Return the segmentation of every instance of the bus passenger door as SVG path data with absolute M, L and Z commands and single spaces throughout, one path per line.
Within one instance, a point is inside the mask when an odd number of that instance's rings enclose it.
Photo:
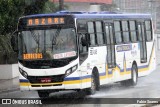
M 108 68 L 111 69 L 116 67 L 115 50 L 114 35 L 113 30 L 113 23 L 105 23 L 105 31 L 106 35 L 107 47 L 107 59 L 106 57 Z
M 143 26 L 145 26 L 144 22 L 139 22 L 138 25 L 138 34 L 140 45 L 140 57 L 141 63 L 146 63 L 147 61 L 147 53 L 146 40 L 145 31 L 145 27 Z

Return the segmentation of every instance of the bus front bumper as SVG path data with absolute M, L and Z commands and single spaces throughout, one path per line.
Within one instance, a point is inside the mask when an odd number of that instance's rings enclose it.
M 26 79 L 20 79 L 20 89 L 23 90 L 64 90 L 69 89 L 67 90 L 81 89 L 81 87 L 82 85 L 80 80 L 72 81 L 66 81 L 55 83 L 31 83 Z

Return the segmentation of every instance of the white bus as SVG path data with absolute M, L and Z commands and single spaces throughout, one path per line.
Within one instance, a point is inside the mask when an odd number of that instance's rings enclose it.
M 101 85 L 120 81 L 124 84 L 131 85 L 136 85 L 139 77 L 147 75 L 152 72 L 156 68 L 155 45 L 151 16 L 147 14 L 134 14 L 98 13 L 82 13 L 66 13 L 44 14 L 32 15 L 21 17 L 18 24 L 18 56 L 20 86 L 20 90 L 37 90 L 40 97 L 48 97 L 51 92 L 59 91 L 64 90 L 86 90 L 88 94 L 93 94 L 99 89 Z

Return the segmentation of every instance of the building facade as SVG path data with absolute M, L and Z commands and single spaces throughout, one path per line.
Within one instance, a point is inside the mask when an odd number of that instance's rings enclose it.
M 102 11 L 102 8 L 103 6 L 110 7 L 112 4 L 112 0 L 64 0 L 64 5 L 68 6 L 68 10 L 71 11 L 85 11 L 89 12 L 94 11 Z M 59 0 L 50 0 L 53 2 L 59 2 Z M 109 12 L 109 8 L 107 9 Z
M 116 10 L 123 13 L 144 13 L 151 14 L 152 16 L 152 17 L 154 24 L 154 28 L 157 34 L 157 32 L 160 32 L 160 13 L 159 15 L 160 7 L 160 0 L 113 0 L 113 4 L 117 5 L 116 6 Z

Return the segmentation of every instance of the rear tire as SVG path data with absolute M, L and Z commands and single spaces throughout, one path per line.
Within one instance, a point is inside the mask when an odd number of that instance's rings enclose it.
M 48 98 L 49 96 L 49 92 L 43 91 L 38 91 L 38 94 L 40 98 Z
M 132 73 L 131 77 L 130 84 L 134 86 L 137 85 L 138 79 L 138 69 L 136 65 L 134 64 L 132 67 Z
M 132 65 L 131 74 L 131 79 L 127 80 L 121 82 L 122 85 L 127 86 L 135 86 L 137 84 L 138 80 L 138 69 L 136 64 L 134 64 Z

